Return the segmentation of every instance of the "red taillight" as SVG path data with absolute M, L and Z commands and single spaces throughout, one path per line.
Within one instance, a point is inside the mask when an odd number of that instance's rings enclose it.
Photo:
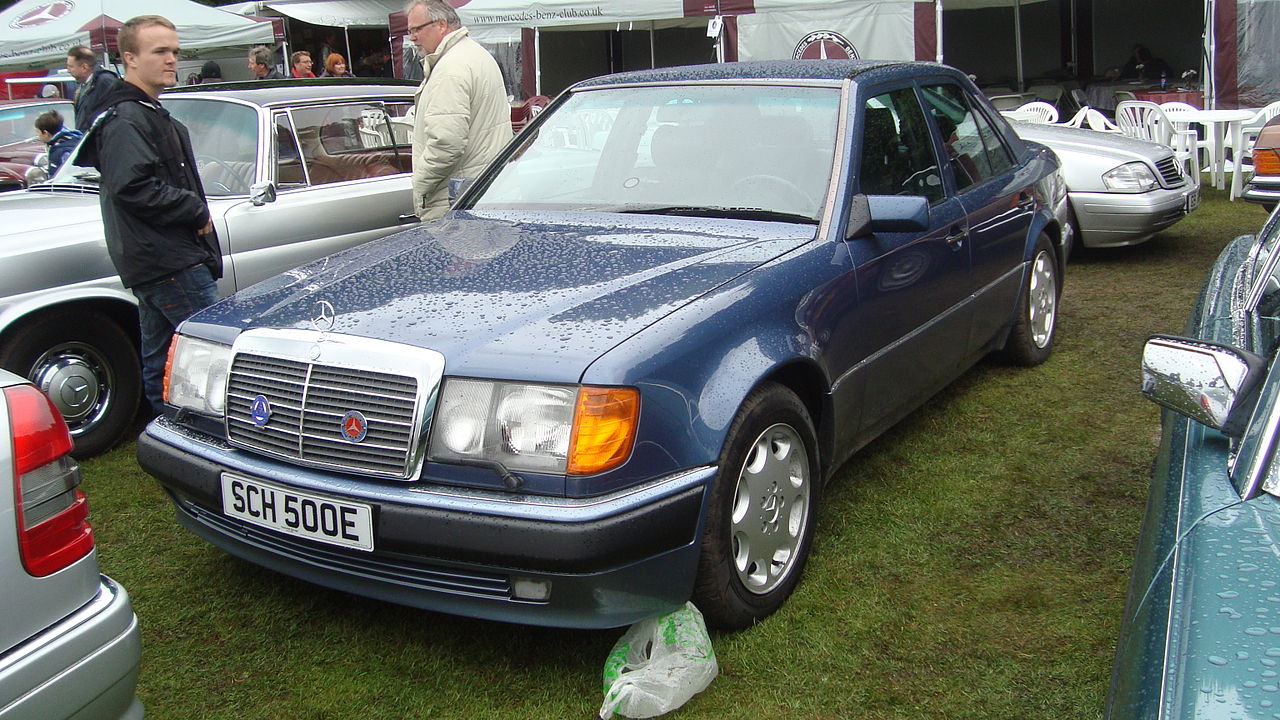
M 94 547 L 92 528 L 87 521 L 88 505 L 83 493 L 77 489 L 81 478 L 79 468 L 70 456 L 72 442 L 65 423 L 60 414 L 45 395 L 33 386 L 19 385 L 4 389 L 12 431 L 15 469 L 14 488 L 20 554 L 26 570 L 33 576 L 47 576 L 70 565 L 87 555 Z

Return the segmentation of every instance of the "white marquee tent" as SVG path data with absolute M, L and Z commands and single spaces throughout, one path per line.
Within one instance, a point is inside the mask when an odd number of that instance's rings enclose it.
M 64 63 L 67 50 L 80 44 L 115 54 L 118 28 L 131 17 L 148 14 L 161 14 L 175 23 L 183 50 L 192 50 L 273 43 L 278 35 L 275 26 L 270 20 L 239 15 L 185 0 L 167 0 L 163 4 L 151 0 L 22 0 L 0 14 L 0 68 L 13 69 L 46 68 Z

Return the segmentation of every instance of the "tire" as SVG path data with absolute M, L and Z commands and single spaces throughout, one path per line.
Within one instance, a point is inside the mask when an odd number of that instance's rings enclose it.
M 720 472 L 711 491 L 708 517 L 701 543 L 698 573 L 693 599 L 710 626 L 728 630 L 745 629 L 776 611 L 791 594 L 801 575 L 810 550 L 821 490 L 815 431 L 807 410 L 794 393 L 772 382 L 755 390 L 744 402 L 732 424 L 720 461 Z
M 1000 355 L 1011 364 L 1029 367 L 1044 363 L 1052 352 L 1058 314 L 1058 304 L 1061 294 L 1061 274 L 1053 247 L 1043 235 L 1038 240 L 1027 275 L 1020 293 L 1016 319 Z
M 63 414 L 74 441 L 73 455 L 80 460 L 100 454 L 116 445 L 132 426 L 141 395 L 141 371 L 137 352 L 129 335 L 110 319 L 96 312 L 63 312 L 41 318 L 16 329 L 0 349 L 0 365 L 31 380 L 49 395 Z

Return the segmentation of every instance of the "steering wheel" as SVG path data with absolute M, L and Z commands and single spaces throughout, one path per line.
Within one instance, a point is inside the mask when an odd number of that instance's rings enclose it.
M 740 194 L 749 198 L 758 198 L 769 201 L 760 204 L 765 207 L 776 209 L 781 208 L 788 211 L 809 211 L 812 207 L 812 202 L 808 194 L 791 181 L 780 176 L 764 173 L 759 173 L 741 177 L 733 182 L 730 189 L 736 196 Z M 780 203 L 779 196 L 784 200 Z
M 218 180 L 211 180 L 210 184 L 226 194 L 237 194 L 247 192 L 249 188 L 249 182 L 242 176 L 241 172 L 234 169 L 226 162 L 216 157 L 205 155 L 197 155 L 195 159 L 201 168 L 211 164 L 219 167 L 223 172 L 225 182 Z M 232 185 L 226 183 L 231 181 Z

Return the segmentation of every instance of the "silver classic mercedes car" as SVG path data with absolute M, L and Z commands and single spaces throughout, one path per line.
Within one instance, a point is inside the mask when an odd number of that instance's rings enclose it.
M 1067 184 L 1073 225 L 1079 245 L 1089 248 L 1113 247 L 1138 244 L 1179 221 L 1199 205 L 1199 186 L 1184 172 L 1169 147 L 1116 134 L 1069 127 L 1021 122 L 1011 122 L 1019 137 L 1039 143 L 1052 149 L 1062 162 L 1062 172 Z
M 315 80 L 300 85 L 265 82 L 198 86 L 165 94 L 162 104 L 188 127 L 224 256 L 223 295 L 311 260 L 386 235 L 418 220 L 411 213 L 409 127 L 405 117 L 412 107 L 413 83 Z M 76 165 L 73 158 L 49 181 L 0 197 L 0 366 L 32 380 L 57 403 L 74 437 L 77 457 L 92 455 L 111 447 L 130 428 L 140 396 L 136 301 L 120 283 L 107 253 L 99 209 L 97 170 Z

